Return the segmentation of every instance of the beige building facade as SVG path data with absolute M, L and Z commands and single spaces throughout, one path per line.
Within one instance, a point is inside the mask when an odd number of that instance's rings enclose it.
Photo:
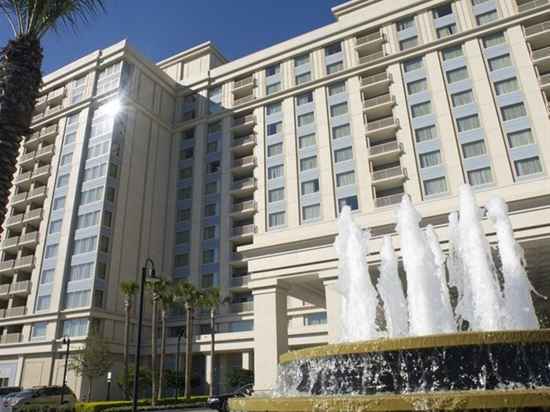
M 391 233 L 398 248 L 394 211 L 404 192 L 410 195 L 426 222 L 434 225 L 445 249 L 447 244 L 447 214 L 456 209 L 458 188 L 466 181 L 475 188 L 480 205 L 497 193 L 508 201 L 516 235 L 525 248 L 531 281 L 543 293 L 548 290 L 550 239 L 550 155 L 548 94 L 550 90 L 550 2 L 546 0 L 352 0 L 333 9 L 334 23 L 228 63 L 212 43 L 204 43 L 153 65 L 124 42 L 92 53 L 46 76 L 31 130 L 22 147 L 0 250 L 0 383 L 27 387 L 61 382 L 64 367 L 62 336 L 70 336 L 76 352 L 93 326 L 110 342 L 118 357 L 122 352 L 124 299 L 118 288 L 122 280 L 138 279 L 145 258 L 151 257 L 165 278 L 188 280 L 200 287 L 219 287 L 230 302 L 219 307 L 216 360 L 211 358 L 207 315 L 197 312 L 194 373 L 200 382 L 197 392 L 213 384 L 218 391 L 227 389 L 227 373 L 237 368 L 254 370 L 257 390 L 270 390 L 276 378 L 278 356 L 286 351 L 334 341 L 338 335 L 340 296 L 335 286 L 338 265 L 332 248 L 339 209 L 345 204 L 352 207 L 357 221 L 372 231 L 372 271 L 375 276 L 381 237 Z M 169 324 L 168 365 L 174 368 L 177 337 L 184 325 L 182 312 L 172 311 Z M 70 373 L 69 384 L 79 395 L 85 394 L 88 383 Z M 548 325 L 544 301 L 536 300 L 544 325 Z M 104 385 L 98 380 L 94 397 L 103 397 Z M 208 369 L 215 368 L 215 382 L 208 382 Z M 495 240 L 489 223 L 485 221 L 491 241 Z M 145 322 L 145 334 L 150 336 L 150 321 Z

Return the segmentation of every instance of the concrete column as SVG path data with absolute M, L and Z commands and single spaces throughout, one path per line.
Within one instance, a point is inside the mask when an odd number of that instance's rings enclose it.
M 340 292 L 336 288 L 336 279 L 331 280 L 327 280 L 323 282 L 325 288 L 326 308 L 327 312 L 328 334 L 328 339 L 329 343 L 336 343 L 340 335 L 341 315 L 341 307 L 342 301 Z
M 251 363 L 251 353 L 247 351 L 243 352 L 242 353 L 242 369 L 246 370 L 250 370 L 252 366 Z
M 210 379 L 210 372 L 213 366 L 213 360 L 211 355 L 207 354 L 206 356 L 205 354 L 205 381 L 207 384 L 210 388 L 213 384 Z
M 255 350 L 254 362 L 255 382 L 255 390 L 271 390 L 276 381 L 278 360 L 280 355 L 288 351 L 287 303 L 287 290 L 278 285 L 275 285 L 267 288 L 258 289 L 253 291 L 255 312 L 254 314 Z

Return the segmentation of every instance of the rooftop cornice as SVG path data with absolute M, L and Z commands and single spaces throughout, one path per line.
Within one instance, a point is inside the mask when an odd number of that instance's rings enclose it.
M 228 61 L 218 49 L 213 42 L 207 41 L 191 48 L 183 51 L 160 61 L 156 63 L 158 67 L 163 68 L 170 65 L 174 64 L 180 61 L 189 60 L 193 59 L 197 56 L 208 52 L 216 55 L 223 63 L 227 63 Z

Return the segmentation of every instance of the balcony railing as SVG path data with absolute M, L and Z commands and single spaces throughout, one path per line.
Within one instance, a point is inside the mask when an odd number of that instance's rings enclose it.
M 254 224 L 248 224 L 250 225 L 246 225 L 233 227 L 232 232 L 233 236 L 239 236 L 244 235 L 251 234 L 255 233 L 256 229 L 256 228 Z
M 377 51 L 379 52 L 372 53 L 365 56 L 361 56 L 359 59 L 359 64 L 363 64 L 383 58 L 385 55 L 384 51 Z
M 393 167 L 372 172 L 372 177 L 373 181 L 377 181 L 404 175 L 404 171 L 402 167 L 400 166 L 395 166 L 397 167 Z
M 404 193 L 398 193 L 396 194 L 389 195 L 387 196 L 377 197 L 375 200 L 376 207 L 384 207 L 400 203 Z
M 233 303 L 230 305 L 230 309 L 232 313 L 249 312 L 254 310 L 253 300 L 248 302 L 245 302 Z
M 31 220 L 41 218 L 42 214 L 42 208 L 38 208 L 25 213 L 23 220 Z
M 257 159 L 253 156 L 246 156 L 239 158 L 233 159 L 233 167 L 251 166 L 255 165 Z
M 232 208 L 233 212 L 240 212 L 244 210 L 251 209 L 255 209 L 257 203 L 253 200 L 247 200 L 249 201 L 245 201 L 234 204 Z
M 234 100 L 234 104 L 235 106 L 247 103 L 252 101 L 256 99 L 256 98 L 257 97 L 252 94 Z
M 375 130 L 386 128 L 386 127 L 397 126 L 397 120 L 392 117 L 388 117 L 372 122 L 368 122 L 367 125 L 367 132 L 371 132 Z
M 18 175 L 17 175 L 14 181 L 15 184 L 17 184 L 21 183 L 30 179 L 32 175 L 32 172 L 30 171 L 22 173 Z
M 239 80 L 234 81 L 234 89 L 237 89 L 249 86 L 254 86 L 255 82 L 253 75 L 251 75 L 247 77 Z
M 54 146 L 53 144 L 41 148 L 37 150 L 36 155 L 37 157 L 41 156 L 52 155 L 54 151 Z
M 9 271 L 13 269 L 15 261 L 14 259 L 10 259 L 12 260 L 8 260 L 0 262 L 0 272 L 7 271 Z
M 35 150 L 31 152 L 25 153 L 21 155 L 20 159 L 20 163 L 24 163 L 33 160 L 36 154 Z
M 24 215 L 22 214 L 16 214 L 18 215 L 13 215 L 7 218 L 6 221 L 6 225 L 9 226 L 17 225 L 21 223 L 22 223 Z
M 364 108 L 369 108 L 373 107 L 387 103 L 393 103 L 394 99 L 392 95 L 388 93 L 388 94 L 383 95 L 368 99 L 363 101 L 363 104 Z
M 248 186 L 255 186 L 255 178 L 251 177 L 249 178 L 243 179 L 236 181 L 233 182 L 231 186 L 232 191 L 233 190 L 239 190 L 244 188 Z
M 250 276 L 248 275 L 243 275 L 245 276 L 241 276 L 233 277 L 231 279 L 231 286 L 234 287 L 241 287 L 247 284 L 250 280 Z
M 37 243 L 38 241 L 39 235 L 38 231 L 36 231 L 34 232 L 27 233 L 25 234 L 20 236 L 19 242 L 20 244 L 27 243 Z
M 550 47 L 544 47 L 546 48 L 539 49 L 532 52 L 532 58 L 534 61 L 545 58 L 550 57 Z
M 32 133 L 28 138 L 26 142 L 28 144 L 32 144 L 37 142 L 40 138 L 40 133 L 41 132 L 37 131 L 33 133 Z
M 28 199 L 45 196 L 47 191 L 47 187 L 45 186 L 41 186 L 43 187 L 36 188 L 32 190 L 28 193 Z
M 234 139 L 232 142 L 232 146 L 234 147 L 246 145 L 252 143 L 256 144 L 256 135 L 252 134 L 246 136 Z
M 2 244 L 2 248 L 6 249 L 8 248 L 12 248 L 17 246 L 19 242 L 19 236 L 14 236 L 4 240 Z
M 22 193 L 19 193 L 13 196 L 11 200 L 11 203 L 14 204 L 22 202 L 26 200 L 28 195 L 27 191 Z
M 401 145 L 399 142 L 395 141 L 391 141 L 389 142 L 369 147 L 369 153 L 372 157 L 373 156 L 394 151 L 399 150 L 401 149 Z
M 367 43 L 383 39 L 383 34 L 379 32 L 372 32 L 374 33 L 367 34 L 356 38 L 356 45 L 358 46 Z
M 10 289 L 10 293 L 14 294 L 17 293 L 28 293 L 30 292 L 31 284 L 30 280 L 24 280 L 26 281 L 22 281 L 16 282 L 12 284 Z
M 33 178 L 42 176 L 47 175 L 49 174 L 50 170 L 50 165 L 47 165 L 40 167 L 33 172 L 32 175 Z
M 27 268 L 32 267 L 34 263 L 34 257 L 33 255 L 29 255 L 15 260 L 14 265 L 14 269 Z
M 52 101 L 63 97 L 65 93 L 65 91 L 64 87 L 62 87 L 55 90 L 54 90 L 48 94 L 48 101 Z
M 56 125 L 51 125 L 41 129 L 40 134 L 43 137 L 57 133 L 57 125 L 55 124 Z
M 47 100 L 47 95 L 43 95 L 43 96 L 38 97 L 36 101 L 35 107 L 39 107 L 45 104 Z
M 61 111 L 63 107 L 60 103 L 59 105 L 47 107 L 46 112 L 45 111 L 46 116 L 52 115 Z
M 44 118 L 44 113 L 42 112 L 40 113 L 38 113 L 32 117 L 31 122 L 31 123 L 35 123 L 38 122 Z
M 525 28 L 525 36 L 527 37 L 540 33 L 550 30 L 550 22 L 544 22 L 532 25 Z
M 8 333 L 8 334 L 0 336 L 0 344 L 10 344 L 17 343 L 21 342 L 22 333 Z
M 518 12 L 521 13 L 534 8 L 541 7 L 545 5 L 549 4 L 549 0 L 533 0 L 529 2 L 527 2 L 518 6 Z
M 374 84 L 385 81 L 391 81 L 392 77 L 391 78 L 391 74 L 384 72 L 380 73 L 373 75 L 361 78 L 361 86 L 367 86 L 373 84 Z
M 6 284 L 4 284 L 0 285 L 0 296 L 3 296 L 8 295 L 10 288 L 10 284 L 8 283 Z
M 253 114 L 249 114 L 249 115 L 242 116 L 237 118 L 234 118 L 233 123 L 233 125 L 234 127 L 243 125 L 249 123 L 255 122 L 255 117 Z
M 7 308 L 6 311 L 5 316 L 7 317 L 11 317 L 24 316 L 26 313 L 26 306 L 15 306 L 17 307 Z

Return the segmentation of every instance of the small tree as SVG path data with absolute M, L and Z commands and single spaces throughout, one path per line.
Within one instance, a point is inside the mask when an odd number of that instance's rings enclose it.
M 161 343 L 159 367 L 158 386 L 158 398 L 162 399 L 164 395 L 165 383 L 165 369 L 166 347 L 166 339 L 167 329 L 166 324 L 168 311 L 174 304 L 174 294 L 170 284 L 166 284 L 162 291 L 160 291 L 159 299 L 160 303 L 161 325 Z
M 134 281 L 123 281 L 120 285 L 120 290 L 124 298 L 125 319 L 124 332 L 124 343 L 123 352 L 124 350 L 123 359 L 124 364 L 123 387 L 123 393 L 126 399 L 129 399 L 130 392 L 129 389 L 129 351 L 130 329 L 130 316 L 133 305 L 134 295 L 138 292 L 139 288 L 138 284 Z
M 246 385 L 254 383 L 254 374 L 251 370 L 235 368 L 231 368 L 227 373 L 225 377 L 227 384 L 233 389 L 242 387 Z
M 108 345 L 105 340 L 94 332 L 91 332 L 86 341 L 85 346 L 71 361 L 69 365 L 70 369 L 75 371 L 78 375 L 86 378 L 89 383 L 87 397 L 87 401 L 91 400 L 94 379 L 105 375 L 111 370 L 113 363 L 113 355 Z
M 162 278 L 146 282 L 151 292 L 152 302 L 152 330 L 151 337 L 152 341 L 151 352 L 151 362 L 152 384 L 152 392 L 151 403 L 154 407 L 156 403 L 158 393 L 157 392 L 157 379 L 156 366 L 158 330 L 157 322 L 158 314 L 158 304 L 161 296 L 167 287 L 167 282 Z

